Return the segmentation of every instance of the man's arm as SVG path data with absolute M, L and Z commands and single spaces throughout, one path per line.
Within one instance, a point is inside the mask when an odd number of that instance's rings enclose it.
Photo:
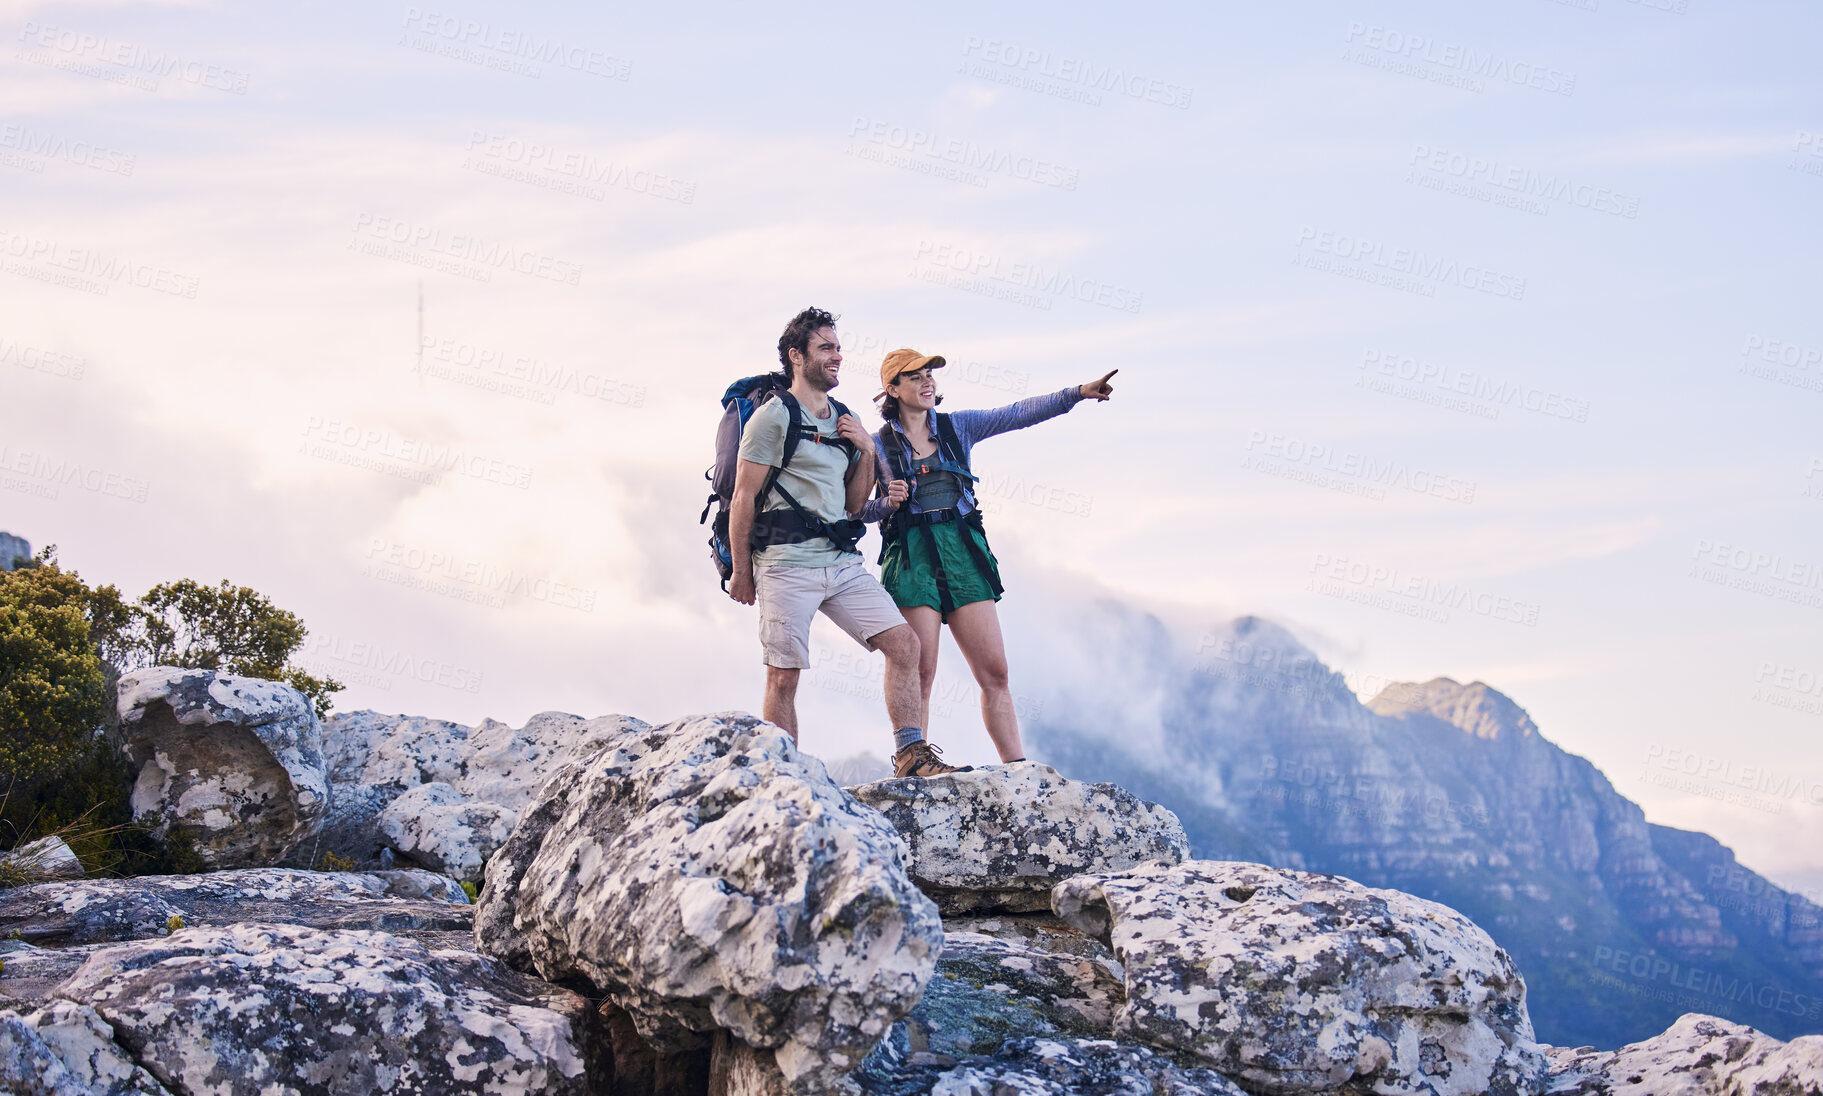
M 876 483 L 876 451 L 874 440 L 852 415 L 844 415 L 837 423 L 838 434 L 854 444 L 856 452 L 850 464 L 846 477 L 845 511 L 848 517 L 854 518 L 860 515 Z
M 729 535 L 733 572 L 730 582 L 730 594 L 735 600 L 744 604 L 753 604 L 755 597 L 750 545 L 755 513 L 756 498 L 771 471 L 771 466 L 743 459 L 738 462 L 733 496 L 730 505 Z

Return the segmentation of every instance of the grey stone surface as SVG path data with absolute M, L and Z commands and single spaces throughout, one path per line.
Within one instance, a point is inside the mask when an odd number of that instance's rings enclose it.
M 45 883 L 0 891 L 0 935 L 15 934 L 28 943 L 57 946 L 154 938 L 180 927 L 266 920 L 325 928 L 420 929 L 467 930 L 472 924 L 473 909 L 455 881 L 428 872 L 350 873 L 311 872 L 292 869 L 244 869 L 184 876 L 156 876 Z
M 394 798 L 377 819 L 380 832 L 393 850 L 428 869 L 479 884 L 486 861 L 510 835 L 517 820 L 517 812 L 493 802 L 471 800 L 450 784 L 435 782 L 415 787 Z
M 858 803 L 830 781 L 820 761 L 801 753 L 780 729 L 739 712 L 685 718 L 659 728 L 627 728 L 588 760 L 561 770 L 523 813 L 511 839 L 490 862 L 475 924 L 479 950 L 535 970 L 551 981 L 581 980 L 603 991 L 663 1054 L 707 1046 L 707 1034 L 721 1028 L 752 1048 L 771 1051 L 785 1078 L 805 1089 L 835 1085 L 916 1001 L 936 964 L 942 938 L 938 912 L 904 874 L 905 845 L 882 816 Z
M 60 999 L 25 1014 L 0 1010 L 0 1092 L 13 1096 L 174 1096 L 114 1042 L 112 1029 L 92 1008 Z
M 193 843 L 197 854 L 211 868 L 262 867 L 278 862 L 314 835 L 328 810 L 329 778 L 320 725 L 310 701 L 296 690 L 280 683 L 204 670 L 159 666 L 123 675 L 118 688 L 118 711 L 130 761 L 138 772 L 130 801 L 134 816 L 155 815 L 161 835 L 175 831 Z
M 1193 1054 L 1254 1091 L 1273 1094 L 1328 1093 L 1348 1085 L 1378 1093 L 1432 1096 L 1517 1096 L 1537 1092 L 1545 1067 L 1526 1012 L 1524 986 L 1511 959 L 1480 929 L 1452 909 L 1398 892 L 1369 889 L 1346 879 L 1238 863 L 1196 861 L 1174 866 L 1147 865 L 1118 875 L 1084 875 L 1059 884 L 1053 897 L 1057 914 L 1090 934 L 1104 936 L 1125 968 L 1126 1001 L 1116 1022 L 1117 1035 Z
M 850 789 L 855 797 L 886 815 L 910 847 L 912 877 L 947 915 L 973 911 L 1025 912 L 1049 909 L 1051 887 L 1081 873 L 1121 871 L 1145 862 L 1179 863 L 1190 854 L 1184 831 L 1175 814 L 1111 784 L 1091 784 L 1064 778 L 1047 765 L 1029 762 L 925 778 L 888 779 Z
M 111 1026 L 116 1040 L 144 1069 L 173 1092 L 249 1096 L 282 1092 L 310 1096 L 387 1092 L 437 1096 L 473 1093 L 530 1093 L 583 1096 L 589 1089 L 583 1032 L 588 1002 L 466 951 L 438 951 L 382 933 L 248 923 L 221 929 L 188 929 L 167 939 L 115 945 L 96 950 L 58 993 L 93 1008 Z
M 1598 1051 L 1593 1048 L 1546 1048 L 1551 1073 L 1547 1092 L 1552 1096 L 1823 1096 L 1823 1036 L 1803 1036 L 1785 1043 L 1747 1026 L 1691 1012 L 1659 1036 L 1612 1051 Z

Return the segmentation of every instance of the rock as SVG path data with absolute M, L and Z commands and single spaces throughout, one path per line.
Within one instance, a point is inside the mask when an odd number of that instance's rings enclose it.
M 1398 892 L 1369 889 L 1349 880 L 1240 863 L 1197 861 L 1175 866 L 1146 865 L 1118 875 L 1084 875 L 1058 885 L 1053 900 L 1059 917 L 1108 941 L 1125 969 L 1126 1002 L 1116 1021 L 1116 1034 L 1195 1055 L 1252 1090 L 1268 1094 L 1327 1093 L 1346 1085 L 1364 1091 L 1448 1096 L 1514 1096 L 1537 1091 L 1545 1068 L 1525 1007 L 1525 987 L 1511 959 L 1483 931 L 1452 909 Z
M 0 878 L 11 876 L 31 882 L 81 877 L 85 870 L 73 850 L 59 837 L 52 835 L 30 842 L 0 857 Z
M 1111 1035 L 1115 1013 L 1124 1000 L 1121 968 L 1110 959 L 1069 956 L 981 934 L 946 931 L 941 959 L 918 1004 L 871 1054 L 854 1077 L 867 1090 L 904 1088 L 922 1075 L 927 1089 L 941 1071 L 970 1058 L 996 1055 L 1008 1040 L 1028 1036 L 1099 1039 Z
M 1550 1061 L 1549 1096 L 1812 1096 L 1823 1094 L 1823 1036 L 1803 1036 L 1784 1043 L 1747 1026 L 1691 1012 L 1682 1016 L 1664 1034 L 1610 1052 L 1591 1048 L 1545 1048 Z
M 25 942 L 60 946 L 154 938 L 183 927 L 261 920 L 328 928 L 417 929 L 469 929 L 474 911 L 455 881 L 420 871 L 363 874 L 310 872 L 292 869 L 245 869 L 186 876 L 155 876 L 38 884 L 0 892 L 0 934 L 16 933 Z
M 437 782 L 418 786 L 394 798 L 378 818 L 379 828 L 392 849 L 431 870 L 479 884 L 486 860 L 507 840 L 517 819 L 516 812 L 493 802 L 471 801 L 449 783 Z
M 202 862 L 213 868 L 269 866 L 314 835 L 328 808 L 328 768 L 322 750 L 322 731 L 310 701 L 296 690 L 280 683 L 204 670 L 161 666 L 126 674 L 119 683 L 118 706 L 129 759 L 139 772 L 130 798 L 134 816 L 157 815 L 160 835 L 174 832 L 190 840 Z
M 114 1042 L 113 1032 L 93 1008 L 61 999 L 23 1016 L 16 1012 L 0 1011 L 0 1091 L 17 1096 L 172 1096 L 171 1092 L 137 1064 Z
M 1053 954 L 1106 960 L 1119 969 L 1110 948 L 1100 940 L 1046 912 L 1042 914 L 1002 914 L 986 916 L 968 915 L 944 918 L 945 938 L 960 933 L 977 933 Z
M 55 949 L 37 947 L 15 939 L 0 940 L 0 1006 L 23 1012 L 50 1004 L 55 1000 L 55 990 L 81 967 L 90 952 L 109 944 L 81 945 Z
M 627 730 L 643 730 L 649 725 L 626 716 L 611 715 L 590 719 L 559 712 L 538 712 L 520 729 L 489 719 L 474 727 L 440 720 L 359 711 L 332 715 L 325 727 L 325 746 L 335 790 L 334 801 L 322 835 L 321 848 L 367 866 L 389 846 L 380 819 L 394 801 L 411 789 L 430 784 L 446 784 L 471 804 L 491 804 L 499 813 L 515 815 L 527 806 L 544 782 L 566 763 L 592 755 L 605 741 Z M 437 822 L 411 823 L 404 807 L 392 817 L 400 832 L 429 832 Z M 441 801 L 430 805 L 441 811 L 449 803 Z
M 1051 887 L 1078 873 L 1121 871 L 1146 862 L 1178 863 L 1190 854 L 1183 827 L 1170 810 L 1142 801 L 1118 786 L 1069 780 L 1043 764 L 1024 763 L 936 777 L 883 780 L 850 789 L 856 798 L 885 814 L 910 846 L 912 879 L 948 914 L 976 911 L 1024 912 L 1049 909 Z
M 584 1042 L 587 1001 L 465 951 L 437 951 L 375 931 L 323 931 L 293 926 L 241 924 L 222 929 L 188 929 L 164 940 L 123 944 L 97 950 L 59 993 L 91 1006 L 113 1028 L 114 1036 L 153 1077 L 175 1091 L 241 1096 L 287 1091 L 309 1096 L 362 1092 L 582 1094 L 589 1091 Z
M 830 781 L 820 761 L 800 752 L 780 729 L 738 712 L 681 719 L 662 728 L 624 730 L 587 761 L 561 770 L 523 813 L 512 837 L 490 862 L 476 922 L 477 949 L 535 969 L 549 981 L 583 980 L 630 1014 L 641 1035 L 663 1054 L 704 1047 L 717 1028 L 757 1050 L 771 1050 L 784 1077 L 805 1091 L 836 1086 L 898 1018 L 910 1010 L 933 972 L 942 941 L 938 912 L 905 875 L 905 845 L 881 815 L 860 805 Z
M 16 561 L 22 557 L 29 559 L 33 555 L 29 541 L 10 533 L 0 531 L 0 571 L 13 570 Z
M 1026 1038 L 1008 1043 L 992 1058 L 967 1062 L 941 1075 L 930 1090 L 931 1096 L 1079 1096 L 1092 1093 L 1101 1096 L 1246 1096 L 1245 1092 L 1222 1074 L 1205 1068 L 1183 1067 L 1150 1049 L 1103 1040 L 1062 1040 Z

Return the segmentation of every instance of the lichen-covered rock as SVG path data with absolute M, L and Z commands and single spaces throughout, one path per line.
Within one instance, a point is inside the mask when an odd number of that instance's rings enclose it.
M 617 714 L 588 719 L 566 713 L 544 712 L 532 716 L 521 729 L 489 718 L 473 727 L 441 720 L 360 711 L 334 714 L 325 724 L 325 747 L 335 794 L 319 846 L 363 865 L 371 864 L 384 847 L 392 847 L 380 820 L 392 804 L 412 788 L 442 783 L 476 806 L 489 805 L 503 816 L 521 812 L 548 778 L 569 762 L 589 756 L 611 737 L 648 726 L 639 720 Z M 409 823 L 403 809 L 394 813 L 392 823 L 401 832 L 426 832 L 435 822 Z
M 59 946 L 153 938 L 185 926 L 224 925 L 242 921 L 270 921 L 326 928 L 417 929 L 470 929 L 473 909 L 455 881 L 427 872 L 335 873 L 282 869 L 244 869 L 185 876 L 153 876 L 39 884 L 0 891 L 0 935 L 14 934 L 30 943 Z
M 1661 1035 L 1608 1052 L 1591 1048 L 1545 1048 L 1550 1061 L 1549 1096 L 1823 1096 L 1823 1036 L 1810 1035 L 1783 1042 L 1750 1027 L 1707 1015 L 1686 1013 Z
M 329 781 L 320 725 L 309 699 L 282 683 L 203 670 L 161 666 L 126 674 L 119 683 L 118 710 L 130 760 L 138 772 L 130 801 L 134 816 L 155 815 L 161 835 L 174 831 L 191 841 L 200 860 L 212 868 L 267 866 L 283 858 L 317 832 L 328 807 Z
M 870 1096 L 1192 1096 L 1248 1096 L 1241 1088 L 1213 1069 L 1182 1065 L 1150 1048 L 1110 1040 L 1027 1037 L 1007 1041 L 994 1053 L 938 1069 L 901 1062 L 894 1071 L 871 1072 L 862 1083 Z
M 59 837 L 52 835 L 30 842 L 0 856 L 0 878 L 14 885 L 20 880 L 32 882 L 80 877 L 84 872 L 82 864 L 72 849 Z
M 1116 1020 L 1117 1034 L 1196 1055 L 1250 1089 L 1269 1094 L 1326 1093 L 1345 1087 L 1392 1096 L 1513 1096 L 1537 1092 L 1545 1067 L 1525 1007 L 1525 988 L 1510 957 L 1477 926 L 1452 909 L 1395 891 L 1369 889 L 1346 879 L 1237 863 L 1198 861 L 1172 866 L 1147 865 L 1118 875 L 1086 875 L 1059 884 L 1052 898 L 1059 917 L 1108 941 L 1125 969 L 1127 1001 Z
M 75 1002 L 58 1000 L 26 1014 L 0 1010 L 0 1091 L 11 1096 L 172 1096 L 171 1092 L 131 1059 L 114 1041 L 113 1031 L 93 1009 Z
M 471 800 L 450 784 L 438 782 L 418 786 L 394 798 L 378 818 L 379 829 L 392 849 L 432 870 L 465 881 L 480 883 L 486 860 L 508 839 L 518 818 L 516 812 L 496 803 Z
M 1115 970 L 1120 969 L 1110 948 L 1102 941 L 1063 921 L 1047 911 L 1043 913 L 979 915 L 963 915 L 944 919 L 945 938 L 962 933 L 976 933 L 996 938 L 1022 947 L 1059 955 L 1108 961 Z
M 756 1050 L 771 1050 L 783 1075 L 804 1089 L 834 1085 L 916 1001 L 935 966 L 942 939 L 938 911 L 905 876 L 903 843 L 883 817 L 856 802 L 830 781 L 820 761 L 802 753 L 780 729 L 741 713 L 722 713 L 617 735 L 589 760 L 555 775 L 489 865 L 475 928 L 479 950 L 528 965 L 550 981 L 585 980 L 632 1016 L 641 1034 L 664 1054 L 707 1045 L 706 1033 L 721 1029 Z
M 1029 1036 L 1098 1039 L 1111 1035 L 1115 1013 L 1124 999 L 1121 968 L 1109 958 L 1091 958 L 1046 951 L 1026 943 L 947 929 L 937 969 L 916 1006 L 871 1054 L 854 1077 L 866 1090 L 902 1088 L 921 1075 L 927 1088 L 939 1072 L 972 1057 L 996 1054 L 1007 1041 Z
M 1025 912 L 1049 909 L 1051 887 L 1065 879 L 1083 873 L 1121 871 L 1146 862 L 1179 863 L 1190 854 L 1182 824 L 1169 809 L 1143 801 L 1118 786 L 1069 780 L 1043 764 L 1024 763 L 928 778 L 888 779 L 850 789 L 855 797 L 885 814 L 911 847 L 911 878 L 949 914 L 977 911 Z
M 58 992 L 95 1009 L 138 1063 L 172 1091 L 237 1096 L 283 1092 L 306 1096 L 336 1096 L 360 1092 L 410 1093 L 425 1096 L 464 1093 L 584 1094 L 588 1088 L 580 1027 L 589 1007 L 584 999 L 516 973 L 489 959 L 462 951 L 438 951 L 379 932 L 318 930 L 282 925 L 242 924 L 223 929 L 190 929 L 162 939 L 100 948 Z

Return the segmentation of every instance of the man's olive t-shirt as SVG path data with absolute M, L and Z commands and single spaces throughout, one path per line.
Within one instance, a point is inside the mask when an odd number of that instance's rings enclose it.
M 815 443 L 806 437 L 800 439 L 790 462 L 779 475 L 778 482 L 807 511 L 827 523 L 846 519 L 846 473 L 853 462 L 843 446 Z M 789 415 L 783 401 L 776 397 L 761 405 L 748 420 L 739 448 L 739 459 L 775 467 L 781 462 Z M 824 537 L 793 544 L 780 544 L 753 552 L 755 568 L 776 566 L 829 567 L 859 556 L 859 552 L 841 553 Z M 820 434 L 832 440 L 839 437 L 836 428 L 838 416 L 832 403 L 827 418 L 819 419 L 803 408 L 802 422 L 815 426 Z M 774 490 L 763 509 L 769 511 L 789 508 Z

